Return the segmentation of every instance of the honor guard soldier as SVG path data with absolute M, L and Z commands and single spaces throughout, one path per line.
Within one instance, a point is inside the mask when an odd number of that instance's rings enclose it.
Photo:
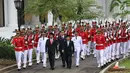
M 24 41 L 23 48 L 24 46 L 23 54 L 22 60 L 23 58 L 22 62 L 23 60 L 23 68 L 25 69 L 27 65 L 26 66 L 27 62 L 27 54 L 28 50 L 27 41 L 26 31 L 24 27 L 25 26 L 21 26 L 21 30 L 20 28 L 21 33 L 21 37 Z
M 39 58 L 38 60 L 39 52 L 38 50 L 37 52 L 37 49 L 38 41 L 40 37 L 40 35 L 39 30 L 40 32 L 39 27 L 37 24 L 35 28 L 34 41 L 34 49 L 36 53 L 36 56 L 37 64 L 41 63 L 40 62 Z
M 105 46 L 104 48 L 105 44 L 104 41 L 105 43 L 105 36 L 101 33 L 102 31 L 103 30 L 99 29 L 98 28 L 97 33 L 98 34 L 94 35 L 94 42 L 96 45 L 96 55 L 98 66 L 99 67 L 105 66 L 104 65 L 104 52 Z
M 94 40 L 94 35 L 96 35 L 96 31 L 97 27 L 96 25 L 97 23 L 98 22 L 94 21 L 92 23 L 93 26 L 90 30 L 91 42 L 91 46 L 94 46 L 91 48 L 93 48 L 92 52 L 93 50 L 92 55 L 93 53 L 95 58 L 96 57 L 95 53 Z
M 69 23 L 67 31 L 67 35 L 68 35 L 72 38 L 73 31 L 72 27 L 72 23 Z
M 121 52 L 122 52 L 124 59 L 126 57 L 127 51 L 127 34 L 126 23 L 124 21 L 122 24 L 122 30 L 121 34 L 122 42 L 122 48 Z
M 87 24 L 86 22 L 86 32 L 88 35 L 88 41 L 87 48 L 88 54 L 86 55 L 90 55 L 90 54 L 91 50 L 90 52 L 91 48 L 91 40 L 90 31 L 91 27 L 88 22 Z
M 85 28 L 83 26 L 79 28 L 81 28 L 79 35 L 81 36 L 82 40 L 82 46 L 81 59 L 84 60 L 86 55 L 86 53 L 88 53 L 86 44 L 88 43 L 88 35 L 85 31 Z
M 22 54 L 24 50 L 24 46 L 23 48 L 24 44 L 24 40 L 25 39 L 21 38 L 20 33 L 20 31 L 16 31 L 16 35 L 15 36 L 12 40 L 11 42 L 14 47 L 16 59 L 18 70 L 19 72 L 21 69 L 21 65 L 22 59 L 21 61 L 22 57 Z
M 28 28 L 28 36 L 29 34 L 28 39 L 28 49 L 29 47 L 28 53 L 29 62 L 28 60 L 29 63 L 29 66 L 32 66 L 32 55 L 33 49 L 34 39 L 34 35 L 32 34 L 32 30 L 29 26 Z

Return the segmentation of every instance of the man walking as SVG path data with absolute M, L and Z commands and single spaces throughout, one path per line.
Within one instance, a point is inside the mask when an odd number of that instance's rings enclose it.
M 58 38 L 59 49 L 62 61 L 62 67 L 65 67 L 65 55 L 63 51 L 64 47 L 64 42 L 66 39 L 65 38 L 64 31 L 62 31 L 61 30 L 60 35 Z
M 44 31 L 42 34 L 42 35 L 41 39 L 40 37 L 38 41 L 37 52 L 37 61 L 41 62 L 40 61 L 40 53 L 42 56 L 42 60 L 44 69 L 46 66 L 46 57 L 47 59 L 46 54 L 47 51 L 45 47 L 46 46 L 46 42 L 48 38 L 46 37 L 44 36 L 46 36 Z
M 50 33 L 50 36 L 46 43 L 46 49 L 48 53 L 50 65 L 51 68 L 50 69 L 54 70 L 55 60 L 55 52 L 57 49 L 57 42 L 58 41 L 54 40 L 54 34 L 52 33 Z
M 73 32 L 75 33 L 74 37 L 72 37 L 72 41 L 74 42 L 75 53 L 76 59 L 76 67 L 79 67 L 80 54 L 80 53 L 82 49 L 82 39 L 80 36 L 79 37 L 77 32 Z
M 61 51 L 65 53 L 65 59 L 67 66 L 67 68 L 71 69 L 72 59 L 72 55 L 74 52 L 74 45 L 73 41 L 71 41 L 69 34 L 66 38 L 66 40 L 64 44 L 64 50 Z

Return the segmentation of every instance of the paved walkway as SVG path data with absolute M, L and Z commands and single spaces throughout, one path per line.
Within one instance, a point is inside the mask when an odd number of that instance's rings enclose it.
M 47 65 L 47 68 L 43 68 L 42 65 L 42 63 L 38 64 L 40 65 L 33 64 L 33 66 L 32 67 L 28 67 L 25 69 L 20 70 L 22 71 L 17 71 L 17 69 L 12 70 L 7 73 L 99 73 L 100 69 L 98 67 L 97 69 L 96 59 L 92 56 L 89 57 L 87 57 L 84 61 L 80 61 L 80 65 L 77 69 L 75 66 L 75 62 L 73 58 L 73 60 L 72 69 L 70 69 L 62 68 L 61 60 L 56 60 L 55 63 L 55 70 L 51 70 L 49 69 L 49 65 L 47 62 L 48 67 Z

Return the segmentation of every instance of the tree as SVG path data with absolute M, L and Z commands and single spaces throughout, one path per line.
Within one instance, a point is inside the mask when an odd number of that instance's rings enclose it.
M 119 7 L 121 11 L 121 12 L 116 13 L 113 15 L 114 17 L 121 16 L 119 17 L 123 18 L 127 15 L 130 14 L 130 11 L 125 8 L 130 7 L 130 0 L 112 0 L 111 4 L 110 5 L 110 12 L 112 12 L 113 11 L 115 7 Z
M 95 18 L 99 16 L 99 13 L 97 12 L 91 11 L 91 7 L 93 7 L 95 2 L 93 1 L 95 0 L 28 0 L 28 5 L 26 6 L 25 13 L 26 14 L 38 15 L 44 18 L 44 16 L 45 18 L 49 10 L 51 10 L 53 14 L 54 18 L 55 21 L 57 17 L 61 17 L 59 18 L 63 21 L 73 20 L 77 20 L 86 19 Z

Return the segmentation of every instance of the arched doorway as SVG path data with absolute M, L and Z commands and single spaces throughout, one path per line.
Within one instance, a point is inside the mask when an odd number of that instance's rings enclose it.
M 4 0 L 0 0 L 0 27 L 6 26 L 4 24 Z

